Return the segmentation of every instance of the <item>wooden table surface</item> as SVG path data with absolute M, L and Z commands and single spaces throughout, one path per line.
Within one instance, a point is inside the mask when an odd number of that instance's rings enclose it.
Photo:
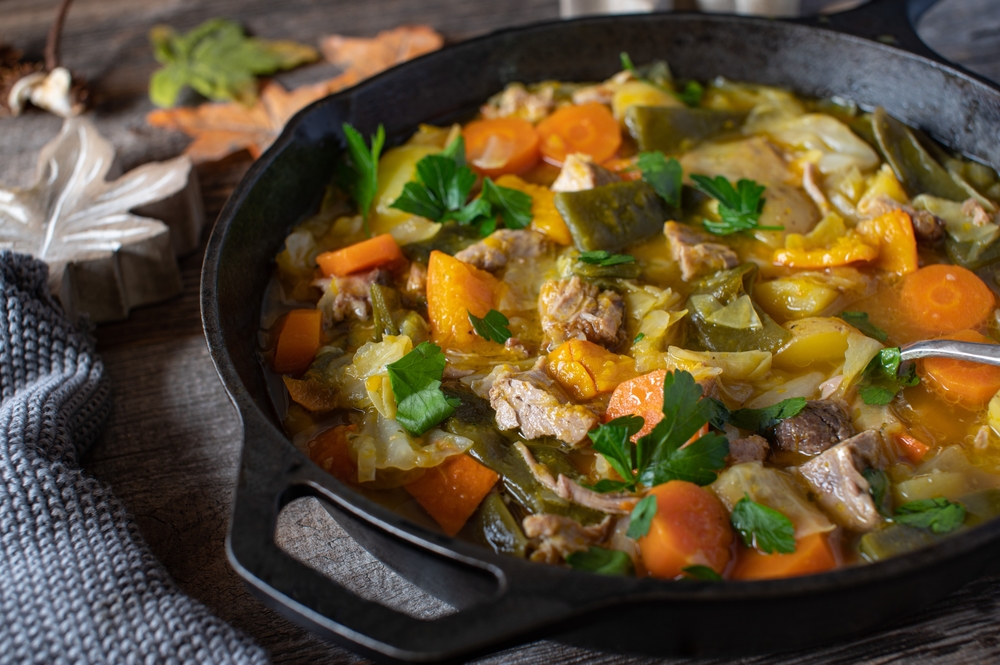
M 84 459 L 85 468 L 114 490 L 134 516 L 144 537 L 183 589 L 260 643 L 277 663 L 357 662 L 359 658 L 294 626 L 252 598 L 225 559 L 224 541 L 240 451 L 240 425 L 211 364 L 200 325 L 198 298 L 201 250 L 181 260 L 185 291 L 178 299 L 135 311 L 129 321 L 100 326 L 95 334 L 115 391 L 115 409 L 102 437 Z M 428 23 L 454 41 L 505 26 L 558 17 L 558 0 L 368 0 L 364 2 L 296 0 L 144 0 L 77 0 L 69 15 L 63 39 L 63 63 L 92 80 L 98 128 L 116 144 L 123 169 L 178 154 L 188 139 L 145 126 L 143 118 L 150 107 L 144 93 L 154 65 L 145 36 L 151 24 L 163 22 L 185 29 L 215 15 L 238 19 L 257 35 L 315 43 L 321 35 L 336 33 L 364 36 L 404 23 Z M 966 663 L 1000 661 L 1000 577 L 985 577 L 970 584 L 940 603 L 855 641 L 804 652 L 747 658 L 740 663 L 877 663 L 902 662 Z M 420 616 L 434 616 L 447 608 L 401 579 L 353 543 L 313 499 L 290 505 L 281 516 L 277 538 L 291 553 L 367 596 Z M 923 21 L 920 34 L 941 53 L 1000 82 L 1000 4 L 995 0 L 943 0 Z M 38 150 L 58 132 L 59 119 L 34 111 L 17 119 L 0 119 L 0 183 L 28 184 Z M 56 0 L 0 0 L 0 40 L 40 56 Z M 494 655 L 481 662 L 626 663 L 651 661 L 579 649 L 544 641 Z M 207 213 L 212 220 L 251 161 L 247 155 L 238 155 L 199 170 Z M 331 73 L 318 65 L 284 77 L 294 82 L 323 78 Z

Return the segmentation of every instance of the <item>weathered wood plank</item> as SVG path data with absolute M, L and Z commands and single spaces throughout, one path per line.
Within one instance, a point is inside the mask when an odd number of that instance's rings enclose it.
M 240 448 L 238 420 L 215 374 L 201 332 L 197 303 L 201 251 L 183 260 L 184 295 L 168 303 L 135 311 L 130 320 L 97 329 L 98 344 L 115 387 L 115 409 L 104 435 L 85 458 L 86 468 L 112 487 L 136 517 L 143 535 L 183 588 L 264 645 L 277 663 L 356 662 L 358 658 L 293 626 L 251 597 L 226 561 L 223 546 Z M 215 15 L 242 19 L 256 34 L 314 42 L 320 35 L 335 32 L 365 35 L 406 22 L 429 22 L 453 39 L 509 25 L 556 17 L 556 0 L 497 0 L 490 2 L 371 0 L 364 2 L 291 0 L 281 3 L 260 0 L 77 0 L 70 14 L 64 44 L 65 63 L 95 81 L 98 126 L 117 145 L 122 168 L 175 155 L 186 143 L 185 137 L 152 129 L 144 125 L 146 80 L 154 65 L 146 44 L 146 31 L 155 22 L 167 22 L 184 29 Z M 988 662 L 1000 660 L 1000 578 L 987 578 L 966 586 L 947 600 L 893 626 L 851 642 L 809 652 L 743 659 L 739 663 L 791 663 Z M 281 516 L 277 539 L 288 551 L 364 595 L 425 617 L 444 610 L 444 605 L 401 580 L 356 545 L 313 499 L 292 504 Z M 1000 79 L 1000 12 L 995 0 L 945 0 L 923 21 L 922 34 L 940 52 Z M 0 120 L 0 182 L 29 182 L 38 149 L 58 132 L 59 120 L 39 112 L 14 120 Z M 0 0 L 0 39 L 40 55 L 55 0 Z M 541 642 L 491 656 L 482 662 L 635 663 L 652 661 Z M 250 160 L 236 155 L 221 165 L 199 169 L 208 212 L 213 219 Z

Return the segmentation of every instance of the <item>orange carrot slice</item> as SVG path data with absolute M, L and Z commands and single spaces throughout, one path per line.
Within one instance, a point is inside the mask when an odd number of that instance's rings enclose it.
M 920 362 L 920 372 L 928 387 L 947 400 L 960 403 L 970 409 L 981 409 L 1000 389 L 1000 367 L 979 363 L 943 358 L 926 358 Z M 944 339 L 990 344 L 994 344 L 993 340 L 975 331 L 966 330 L 948 336 Z
M 580 105 L 564 106 L 540 122 L 536 128 L 540 139 L 540 148 L 543 158 L 560 166 L 569 154 L 582 153 L 590 156 L 594 162 L 600 163 L 610 159 L 617 151 L 621 144 L 621 133 L 618 123 L 608 108 L 602 104 L 594 102 Z
M 396 262 L 402 260 L 403 256 L 398 244 L 390 234 L 386 233 L 354 244 L 336 251 L 324 252 L 317 257 L 316 261 L 325 276 L 344 276 L 354 273 L 372 269 L 379 266 Z
M 901 287 L 900 298 L 900 312 L 912 325 L 931 334 L 948 334 L 976 327 L 986 319 L 996 306 L 996 300 L 990 288 L 973 272 L 956 265 L 935 264 L 924 267 L 906 276 Z
M 324 431 L 312 438 L 307 444 L 308 455 L 311 460 L 326 471 L 343 482 L 348 483 L 357 483 L 357 466 L 349 451 L 349 440 L 348 435 L 356 429 L 356 425 L 340 425 Z
M 532 124 L 520 118 L 508 117 L 474 121 L 467 124 L 463 130 L 467 162 L 475 170 L 484 175 L 493 177 L 505 174 L 519 174 L 529 169 L 537 163 L 539 158 L 539 138 Z
M 499 479 L 497 474 L 468 455 L 464 454 L 450 457 L 439 465 L 428 470 L 420 479 L 403 486 L 435 520 L 448 535 L 453 536 L 458 533 Z
M 322 322 L 322 312 L 314 309 L 297 309 L 289 312 L 284 318 L 275 349 L 272 363 L 273 371 L 284 374 L 297 374 L 306 370 L 312 362 L 320 345 Z
M 736 565 L 732 572 L 732 579 L 752 580 L 784 578 L 817 573 L 833 569 L 837 566 L 837 560 L 825 535 L 821 533 L 815 533 L 796 541 L 796 552 L 785 554 L 778 553 L 764 554 L 754 549 L 741 548 Z

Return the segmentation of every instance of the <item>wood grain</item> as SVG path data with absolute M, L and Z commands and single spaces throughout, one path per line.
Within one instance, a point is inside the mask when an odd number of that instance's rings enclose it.
M 129 321 L 100 327 L 95 335 L 115 389 L 115 410 L 102 437 L 85 458 L 86 469 L 111 486 L 128 507 L 154 551 L 184 589 L 265 646 L 276 663 L 359 662 L 356 655 L 326 643 L 284 620 L 251 597 L 225 559 L 224 542 L 239 454 L 239 424 L 211 364 L 200 326 L 198 296 L 201 250 L 182 260 L 184 295 L 168 303 L 135 311 Z M 494 0 L 490 2 L 371 0 L 365 2 L 290 0 L 281 3 L 254 0 L 76 0 L 69 15 L 63 45 L 64 63 L 94 82 L 97 126 L 117 145 L 121 168 L 178 154 L 187 140 L 183 136 L 154 130 L 144 125 L 146 81 L 154 66 L 144 36 L 153 23 L 165 22 L 184 29 L 215 15 L 241 19 L 255 34 L 313 42 L 328 32 L 365 35 L 406 22 L 428 22 L 455 40 L 496 28 L 556 17 L 557 0 Z M 937 605 L 856 641 L 804 652 L 745 658 L 737 663 L 959 663 L 1000 661 L 1000 578 L 988 577 L 972 583 Z M 430 617 L 448 611 L 447 606 L 401 579 L 357 546 L 313 499 L 295 502 L 281 514 L 277 540 L 287 551 L 363 595 L 418 616 Z M 944 0 L 922 21 L 921 32 L 934 49 L 1000 81 L 1000 6 L 996 0 Z M 0 121 L 0 181 L 24 184 L 31 178 L 38 149 L 57 133 L 60 120 L 39 112 Z M 40 57 L 55 0 L 0 0 L 0 39 Z M 483 663 L 645 663 L 649 660 L 540 642 L 489 656 Z M 246 155 L 237 155 L 220 164 L 199 168 L 208 214 L 213 219 L 250 162 Z M 293 81 L 323 78 L 329 71 L 314 66 L 291 75 Z

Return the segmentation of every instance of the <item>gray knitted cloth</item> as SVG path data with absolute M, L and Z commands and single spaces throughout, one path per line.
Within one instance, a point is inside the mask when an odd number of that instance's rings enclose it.
M 180 591 L 153 555 L 119 501 L 102 485 L 79 470 L 78 459 L 97 436 L 110 410 L 110 390 L 91 340 L 68 322 L 48 293 L 46 264 L 22 255 L 0 252 L 0 289 L 4 303 L 0 318 L 0 557 L 0 663 L 242 663 L 267 661 L 263 650 Z

